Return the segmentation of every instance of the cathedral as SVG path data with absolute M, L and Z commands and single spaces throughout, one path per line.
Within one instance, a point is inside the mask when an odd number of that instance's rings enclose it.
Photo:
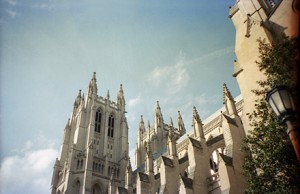
M 117 96 L 117 101 L 112 101 L 108 92 L 106 98 L 97 95 L 96 73 L 92 77 L 85 97 L 80 91 L 75 100 L 73 110 L 64 130 L 64 135 L 60 153 L 55 162 L 51 187 L 51 194 L 149 194 L 195 194 L 202 193 L 217 194 L 228 193 L 233 194 L 242 193 L 247 187 L 246 180 L 242 173 L 242 166 L 244 159 L 244 154 L 240 149 L 245 136 L 251 129 L 247 115 L 253 111 L 256 97 L 251 91 L 258 87 L 257 80 L 265 80 L 264 74 L 260 72 L 255 62 L 259 56 L 259 51 L 257 39 L 262 39 L 268 42 L 278 39 L 283 33 L 289 36 L 298 36 L 298 21 L 296 17 L 299 12 L 293 0 L 282 1 L 256 0 L 237 0 L 235 4 L 229 8 L 229 17 L 232 21 L 236 30 L 236 38 L 235 47 L 236 59 L 233 65 L 233 75 L 237 80 L 241 93 L 238 97 L 233 98 L 228 87 L 223 84 L 223 107 L 203 121 L 195 106 L 192 111 L 192 128 L 186 128 L 180 112 L 176 121 L 164 119 L 163 110 L 157 100 L 154 110 L 154 123 L 145 123 L 142 115 L 137 132 L 137 143 L 135 153 L 135 158 L 129 158 L 128 126 L 126 117 L 124 92 L 121 84 Z M 135 162 L 137 168 L 133 170 L 130 162 Z

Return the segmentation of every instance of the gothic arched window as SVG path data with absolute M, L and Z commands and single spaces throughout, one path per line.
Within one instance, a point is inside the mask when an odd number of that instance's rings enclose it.
M 114 132 L 114 119 L 113 115 L 110 115 L 108 121 L 108 136 L 113 138 Z
M 96 112 L 95 121 L 95 132 L 96 132 L 100 133 L 101 125 L 101 120 L 102 114 L 99 108 Z

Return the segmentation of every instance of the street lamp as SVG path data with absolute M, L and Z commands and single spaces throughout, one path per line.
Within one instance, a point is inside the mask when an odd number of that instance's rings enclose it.
M 291 95 L 291 91 L 289 87 L 285 86 L 277 86 L 272 88 L 272 90 L 267 93 L 266 99 L 267 101 L 270 105 L 273 110 L 282 122 L 285 122 L 288 128 L 287 129 L 287 134 L 288 134 L 293 146 L 298 159 L 299 164 L 300 162 L 300 151 L 299 132 L 296 126 L 296 119 L 295 115 L 296 109 Z

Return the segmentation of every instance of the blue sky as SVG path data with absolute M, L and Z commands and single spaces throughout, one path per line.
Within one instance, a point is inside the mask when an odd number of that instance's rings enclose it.
M 142 0 L 113 1 L 87 0 L 83 1 L 59 0 L 1 0 L 1 30 L 0 83 L 1 94 L 0 98 L 1 116 L 1 152 L 0 191 L 10 194 L 19 193 L 49 193 L 53 163 L 58 154 L 63 135 L 63 130 L 72 109 L 72 105 L 80 88 L 85 92 L 94 71 L 97 72 L 98 94 L 104 97 L 109 89 L 111 99 L 116 99 L 119 86 L 122 82 L 125 95 L 130 138 L 130 151 L 132 155 L 136 140 L 136 133 L 140 115 L 144 115 L 144 119 L 153 123 L 154 111 L 157 99 L 159 99 L 165 122 L 170 123 L 170 117 L 177 120 L 177 110 L 181 111 L 187 130 L 191 129 L 192 106 L 196 106 L 203 120 L 222 106 L 222 84 L 225 82 L 235 97 L 240 93 L 236 80 L 232 76 L 234 55 L 235 29 L 228 16 L 228 7 L 234 4 L 235 0 L 203 0 L 199 1 L 161 0 L 146 1 Z

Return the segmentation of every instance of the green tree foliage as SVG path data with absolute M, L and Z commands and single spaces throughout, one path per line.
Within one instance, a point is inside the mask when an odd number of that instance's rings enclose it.
M 300 191 L 299 172 L 299 166 L 292 145 L 286 132 L 286 128 L 285 124 L 281 124 L 277 117 L 273 112 L 265 100 L 266 92 L 270 90 L 273 85 L 286 85 L 295 90 L 296 85 L 295 80 L 295 69 L 298 59 L 298 40 L 290 38 L 284 36 L 281 40 L 271 44 L 259 40 L 259 48 L 260 54 L 259 61 L 256 62 L 259 68 L 266 75 L 266 80 L 258 81 L 260 89 L 252 91 L 258 96 L 255 106 L 255 111 L 249 115 L 249 117 L 253 130 L 245 139 L 245 145 L 243 149 L 247 154 L 243 167 L 246 178 L 247 176 L 248 188 L 246 193 L 295 193 Z

